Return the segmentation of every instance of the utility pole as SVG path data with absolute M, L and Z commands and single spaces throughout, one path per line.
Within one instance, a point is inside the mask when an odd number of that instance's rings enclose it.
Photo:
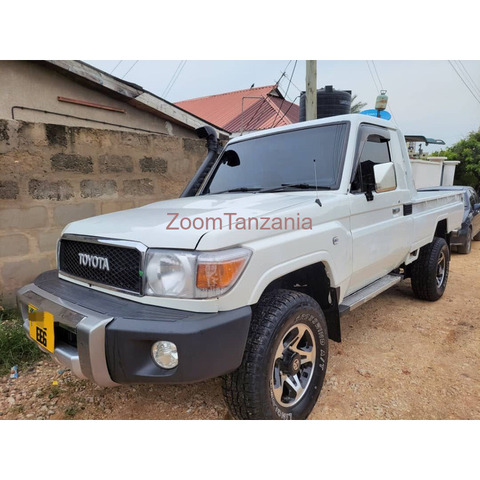
M 306 89 L 305 104 L 306 110 L 305 112 L 307 121 L 317 119 L 317 60 L 306 60 Z

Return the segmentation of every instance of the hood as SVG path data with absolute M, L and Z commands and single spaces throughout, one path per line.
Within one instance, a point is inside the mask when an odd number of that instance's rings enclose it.
M 139 208 L 112 213 L 74 222 L 68 225 L 63 233 L 91 236 L 140 242 L 151 248 L 195 249 L 200 239 L 215 226 L 215 230 L 227 229 L 229 222 L 234 223 L 236 217 L 246 218 L 268 216 L 280 216 L 291 211 L 293 207 L 306 202 L 312 203 L 311 193 L 307 196 L 302 192 L 283 192 L 279 193 L 253 194 L 249 193 L 241 194 L 234 193 L 181 198 L 158 202 Z

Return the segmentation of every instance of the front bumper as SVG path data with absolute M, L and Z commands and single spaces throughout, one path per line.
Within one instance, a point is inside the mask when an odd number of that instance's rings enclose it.
M 56 270 L 39 275 L 35 281 L 19 290 L 17 295 L 18 303 L 24 322 L 24 327 L 28 336 L 28 305 L 32 304 L 40 311 L 48 311 L 54 315 L 56 341 L 53 356 L 61 364 L 71 369 L 76 376 L 89 379 L 101 386 L 112 386 L 125 383 L 189 383 L 219 376 L 235 370 L 241 363 L 251 319 L 251 308 L 247 306 L 232 311 L 213 313 L 197 313 L 141 304 L 103 293 L 59 279 Z M 151 346 L 158 340 L 170 341 L 178 345 L 179 365 L 170 371 L 155 365 L 151 356 Z

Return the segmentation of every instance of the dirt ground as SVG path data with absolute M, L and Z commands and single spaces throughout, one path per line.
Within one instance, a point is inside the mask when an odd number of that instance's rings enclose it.
M 447 291 L 437 303 L 422 302 L 414 298 L 408 281 L 401 283 L 342 319 L 342 344 L 330 343 L 330 354 L 326 380 L 319 400 L 309 419 L 480 419 L 480 242 L 474 242 L 471 255 L 453 254 Z M 26 371 L 19 371 L 19 379 L 0 378 L 0 419 L 231 419 L 223 402 L 219 379 L 186 386 L 124 386 L 112 389 L 100 388 L 88 381 L 77 379 L 50 360 L 44 360 Z

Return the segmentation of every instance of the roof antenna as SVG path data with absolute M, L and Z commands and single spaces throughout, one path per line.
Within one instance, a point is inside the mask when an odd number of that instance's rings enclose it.
M 315 203 L 316 203 L 321 207 L 322 205 L 320 200 L 318 196 L 318 189 L 317 176 L 316 161 L 317 160 L 313 159 L 314 167 L 315 182 L 316 194 L 316 198 Z

